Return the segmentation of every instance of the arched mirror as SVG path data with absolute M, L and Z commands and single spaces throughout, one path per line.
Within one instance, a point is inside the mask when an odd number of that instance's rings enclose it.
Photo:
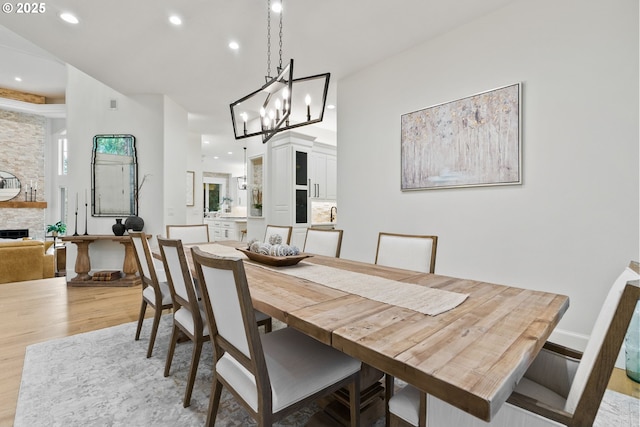
M 12 199 L 16 197 L 20 192 L 21 188 L 21 184 L 17 177 L 12 174 L 8 172 L 0 171 L 0 201 L 7 201 Z
M 137 215 L 137 202 L 136 198 L 137 182 L 137 162 L 135 144 L 135 138 L 131 135 L 96 135 L 93 141 L 92 164 L 92 216 L 105 216 L 109 217 Z

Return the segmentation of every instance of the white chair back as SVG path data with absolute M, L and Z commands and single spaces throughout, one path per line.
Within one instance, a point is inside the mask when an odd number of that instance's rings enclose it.
M 142 234 L 134 233 L 136 234 L 130 234 L 130 237 L 133 243 L 134 249 L 138 262 L 139 268 L 143 270 L 139 272 L 143 279 L 151 280 L 152 278 L 150 268 L 146 256 L 149 251 L 148 244 L 146 237 Z
M 209 242 L 209 234 L 208 225 L 204 224 L 194 224 L 192 225 L 167 225 L 166 228 L 168 238 L 181 240 L 183 244 L 188 244 Z
M 189 270 L 183 271 L 179 256 L 179 250 L 183 250 L 181 244 L 180 247 L 174 246 L 165 246 L 161 246 L 162 253 L 166 261 L 167 270 L 167 274 L 170 278 L 175 292 L 179 297 L 186 301 L 191 301 L 191 296 L 187 289 L 187 285 L 191 287 L 194 292 L 190 294 L 195 296 L 196 292 L 192 277 Z M 184 280 L 189 280 L 188 285 Z
M 410 235 L 386 233 L 380 232 L 379 236 L 375 263 L 381 265 L 422 272 L 433 273 L 435 268 L 435 260 L 437 245 L 437 236 Z
M 264 242 L 269 244 L 269 240 L 272 235 L 280 235 L 282 238 L 282 244 L 289 244 L 291 236 L 292 228 L 291 226 L 281 226 L 267 225 L 265 235 Z
M 339 257 L 340 253 L 343 230 L 327 229 L 320 229 L 308 228 L 307 231 L 304 245 L 303 252 L 333 257 Z
M 605 338 L 615 314 L 627 282 L 640 279 L 640 275 L 629 267 L 627 267 L 613 284 L 598 316 L 593 329 L 586 348 L 581 359 L 568 395 L 565 406 L 565 410 L 570 413 L 574 413 L 580 399 L 585 390 L 588 379 L 595 366 L 597 357 L 604 342 Z
M 240 294 L 237 287 L 233 268 L 222 268 L 238 261 L 226 259 L 219 259 L 221 265 L 215 266 L 200 264 L 196 264 L 202 279 L 199 284 L 203 288 L 202 297 L 206 298 L 211 308 L 214 322 L 217 334 L 246 356 L 247 358 L 251 358 L 248 336 L 245 326 L 243 310 L 240 300 Z M 201 253 L 198 249 L 192 248 L 192 254 Z M 257 332 L 257 326 L 253 318 L 253 322 Z

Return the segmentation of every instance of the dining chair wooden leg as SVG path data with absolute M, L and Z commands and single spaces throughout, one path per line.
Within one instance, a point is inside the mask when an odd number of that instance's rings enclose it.
M 264 324 L 265 333 L 268 333 L 272 331 L 272 319 L 270 318 L 266 320 Z
M 190 406 L 190 401 L 194 385 L 199 363 L 201 353 L 203 344 L 203 340 L 196 340 L 193 345 L 192 357 L 188 380 L 187 382 L 183 404 L 184 408 Z
M 258 420 L 258 426 L 261 427 L 271 427 L 273 424 L 273 419 L 272 414 L 268 413 L 262 413 L 260 418 Z
M 147 303 L 143 298 L 141 305 L 138 321 L 136 333 L 135 338 L 136 341 L 139 340 L 140 335 L 144 318 L 144 317 L 146 310 Z
M 210 427 L 214 427 L 220 401 L 223 385 L 216 377 L 214 373 L 214 378 L 213 380 L 208 411 L 206 423 L 206 426 Z
M 162 312 L 160 307 L 156 307 L 155 310 L 153 322 L 147 354 L 147 358 L 150 358 L 152 356 L 153 348 L 159 325 Z
M 171 337 L 165 365 L 164 376 L 167 377 L 169 376 L 170 370 L 175 349 L 179 336 L 179 331 L 178 327 L 174 324 Z

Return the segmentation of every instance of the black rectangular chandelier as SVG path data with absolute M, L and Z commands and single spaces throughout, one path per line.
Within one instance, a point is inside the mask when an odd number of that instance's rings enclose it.
M 282 68 L 282 49 L 280 49 L 280 65 L 277 69 L 279 74 L 274 78 L 270 78 L 270 1 L 268 0 L 268 49 L 267 53 L 268 61 L 266 83 L 255 91 L 230 104 L 232 122 L 235 140 L 261 135 L 263 144 L 279 132 L 323 121 L 330 77 L 330 72 L 296 79 L 293 78 L 293 58 Z M 280 10 L 280 46 L 282 46 L 282 14 Z
M 231 113 L 235 139 L 240 139 L 262 135 L 264 144 L 278 132 L 320 122 L 323 120 L 330 77 L 330 72 L 292 80 L 293 58 L 289 64 L 279 75 L 268 82 L 261 88 L 230 104 Z

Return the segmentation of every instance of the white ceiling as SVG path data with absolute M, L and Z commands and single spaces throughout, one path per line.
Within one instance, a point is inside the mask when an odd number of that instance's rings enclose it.
M 202 149 L 204 155 L 211 155 L 235 148 L 238 162 L 242 162 L 242 143 L 234 140 L 230 121 L 229 104 L 263 85 L 267 67 L 266 50 L 267 0 L 108 0 L 46 0 L 44 14 L 0 13 L 0 87 L 38 94 L 53 98 L 63 97 L 66 78 L 64 64 L 68 63 L 125 95 L 149 93 L 164 94 L 189 111 L 189 130 L 212 142 Z M 327 104 L 336 104 L 336 82 L 343 77 L 491 12 L 516 0 L 414 0 L 392 1 L 358 0 L 285 0 L 283 16 L 283 61 L 294 58 L 294 78 L 331 72 L 331 84 Z M 278 61 L 278 16 L 272 13 L 272 76 Z M 327 110 L 320 126 L 335 131 L 335 110 Z M 76 26 L 63 22 L 58 15 L 63 12 L 72 12 L 81 20 Z M 176 27 L 167 22 L 171 13 L 182 17 L 183 25 Z M 238 51 L 229 50 L 228 44 L 232 39 L 241 45 Z M 15 75 L 22 77 L 23 82 L 15 82 Z

